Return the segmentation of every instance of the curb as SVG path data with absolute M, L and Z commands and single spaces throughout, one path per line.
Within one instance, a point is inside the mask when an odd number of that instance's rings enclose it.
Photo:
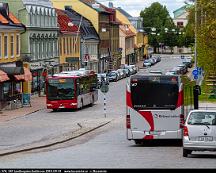
M 4 156 L 18 153 L 25 152 L 33 150 L 45 148 L 49 147 L 66 142 L 84 135 L 102 127 L 110 123 L 113 119 L 98 125 L 95 127 L 89 128 L 87 127 L 83 129 L 83 127 L 80 128 L 74 131 L 63 134 L 60 136 L 66 137 L 62 139 L 58 140 L 56 139 L 59 137 L 55 137 L 55 139 L 51 139 L 51 140 L 47 142 L 48 141 L 43 142 L 46 144 L 33 144 L 30 146 L 26 145 L 28 146 L 18 147 L 15 149 L 9 149 L 6 151 L 0 152 L 0 156 Z M 70 136 L 66 136 L 68 133 L 72 133 L 72 135 Z M 35 145 L 37 146 L 34 146 Z

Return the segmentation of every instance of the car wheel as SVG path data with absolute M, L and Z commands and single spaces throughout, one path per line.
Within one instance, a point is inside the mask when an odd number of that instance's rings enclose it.
M 190 155 L 192 152 L 192 150 L 183 149 L 183 157 L 187 157 L 189 153 Z
M 134 141 L 136 145 L 140 145 L 144 143 L 143 142 L 142 140 L 134 140 Z

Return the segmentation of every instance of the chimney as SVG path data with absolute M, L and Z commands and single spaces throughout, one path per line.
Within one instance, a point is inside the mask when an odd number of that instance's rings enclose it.
M 8 3 L 0 3 L 0 13 L 7 19 L 9 19 L 9 7 Z
M 110 7 L 108 8 L 113 8 L 114 6 L 112 2 L 109 2 L 108 6 Z

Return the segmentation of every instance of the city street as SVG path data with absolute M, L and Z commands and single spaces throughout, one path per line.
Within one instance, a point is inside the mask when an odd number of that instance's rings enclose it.
M 61 137 L 61 134 L 65 134 L 77 129 L 79 127 L 71 127 L 78 123 L 91 126 L 98 122 L 98 124 L 110 122 L 104 126 L 79 137 L 60 144 L 40 149 L 7 155 L 0 157 L 0 167 L 3 168 L 216 168 L 215 160 L 216 156 L 216 152 L 196 152 L 188 158 L 183 158 L 182 153 L 182 147 L 172 142 L 140 145 L 135 145 L 133 141 L 126 140 L 125 117 L 125 91 L 127 78 L 117 82 L 110 83 L 110 88 L 107 94 L 107 117 L 104 117 L 103 108 L 103 95 L 99 90 L 99 99 L 93 107 L 87 107 L 81 110 L 75 111 L 65 111 L 53 112 L 50 110 L 44 109 L 27 116 L 18 118 L 1 124 L 0 129 L 1 140 L 0 143 L 1 149 L 7 149 L 9 142 L 11 142 L 11 147 L 16 144 L 23 145 L 23 140 L 27 144 L 32 145 L 36 142 L 41 141 L 45 142 L 51 138 Z M 165 57 L 159 63 L 148 69 L 142 67 L 139 73 L 144 73 L 149 70 L 161 70 L 164 72 L 181 63 L 180 57 Z

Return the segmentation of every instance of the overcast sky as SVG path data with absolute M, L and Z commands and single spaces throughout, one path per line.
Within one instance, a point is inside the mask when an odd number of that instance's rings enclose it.
M 107 6 L 109 1 L 114 3 L 114 7 L 121 7 L 131 15 L 135 17 L 138 16 L 139 16 L 141 10 L 145 9 L 145 8 L 150 6 L 153 2 L 158 2 L 163 5 L 166 6 L 169 12 L 171 17 L 173 17 L 173 11 L 174 11 L 180 7 L 184 5 L 185 5 L 184 2 L 186 0 L 96 0 Z

